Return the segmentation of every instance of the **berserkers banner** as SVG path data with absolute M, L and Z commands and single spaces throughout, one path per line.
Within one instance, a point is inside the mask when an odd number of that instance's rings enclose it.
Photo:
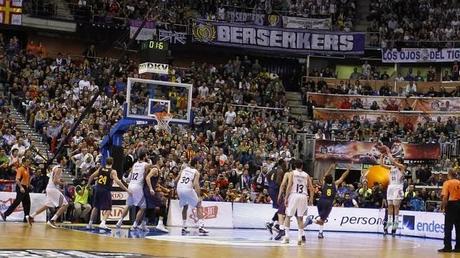
M 311 31 L 303 29 L 292 29 L 239 24 L 235 24 L 212 21 L 197 20 L 194 24 L 193 29 L 193 37 L 194 41 L 216 45 L 253 49 L 269 51 L 286 52 L 301 55 L 313 53 L 322 54 L 355 54 L 364 54 L 365 35 L 361 33 L 330 32 L 320 31 Z

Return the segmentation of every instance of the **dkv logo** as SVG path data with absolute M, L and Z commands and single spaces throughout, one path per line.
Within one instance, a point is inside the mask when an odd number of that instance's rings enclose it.
M 218 206 L 208 206 L 206 207 L 202 207 L 203 213 L 203 218 L 204 220 L 213 219 L 217 218 L 218 212 Z M 192 219 L 196 224 L 199 220 L 196 208 L 192 210 L 192 214 L 190 215 L 190 219 Z
M 5 211 L 7 210 L 9 206 L 13 203 L 15 199 L 11 198 L 4 200 L 0 200 L 0 211 L 4 212 Z M 22 212 L 23 210 L 22 204 L 21 204 L 13 211 L 16 212 Z

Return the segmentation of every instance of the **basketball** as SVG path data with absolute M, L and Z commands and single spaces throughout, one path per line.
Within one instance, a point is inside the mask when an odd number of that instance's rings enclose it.
M 388 186 L 389 182 L 389 178 L 390 170 L 380 165 L 376 165 L 369 168 L 367 176 L 368 187 L 371 188 L 374 184 L 376 182 L 381 183 L 385 189 Z

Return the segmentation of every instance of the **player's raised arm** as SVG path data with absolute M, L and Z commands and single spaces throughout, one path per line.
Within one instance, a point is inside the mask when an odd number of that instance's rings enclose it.
M 349 174 L 350 171 L 353 164 L 353 162 L 351 163 L 347 166 L 347 170 L 343 173 L 339 179 L 335 181 L 335 184 L 337 187 L 344 182 L 344 181 Z
M 125 191 L 129 193 L 127 194 L 131 194 L 131 193 L 128 189 L 122 182 L 118 177 L 117 174 L 116 170 L 112 170 L 110 175 L 113 181 L 115 181 L 119 187 L 123 189 Z
M 400 169 L 401 173 L 405 173 L 404 172 L 406 168 L 407 167 L 403 164 L 397 161 L 392 155 L 388 155 L 388 157 L 393 164 L 394 165 Z
M 324 179 L 327 175 L 331 174 L 333 170 L 334 170 L 336 166 L 336 162 L 333 162 L 326 171 L 326 172 L 320 182 L 321 186 L 324 182 Z
M 87 184 L 88 188 L 90 186 L 92 182 L 95 177 L 99 176 L 99 174 L 100 168 L 98 168 L 95 172 L 91 174 L 88 180 Z

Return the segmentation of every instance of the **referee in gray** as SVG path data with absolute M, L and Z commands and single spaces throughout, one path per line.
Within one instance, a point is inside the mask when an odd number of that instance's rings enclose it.
M 451 169 L 448 173 L 448 180 L 444 182 L 442 189 L 442 199 L 441 210 L 445 213 L 444 232 L 444 248 L 437 250 L 440 252 L 453 252 L 460 253 L 460 180 L 457 179 L 457 170 Z M 456 237 L 456 244 L 455 249 L 452 250 L 452 230 L 455 225 Z

